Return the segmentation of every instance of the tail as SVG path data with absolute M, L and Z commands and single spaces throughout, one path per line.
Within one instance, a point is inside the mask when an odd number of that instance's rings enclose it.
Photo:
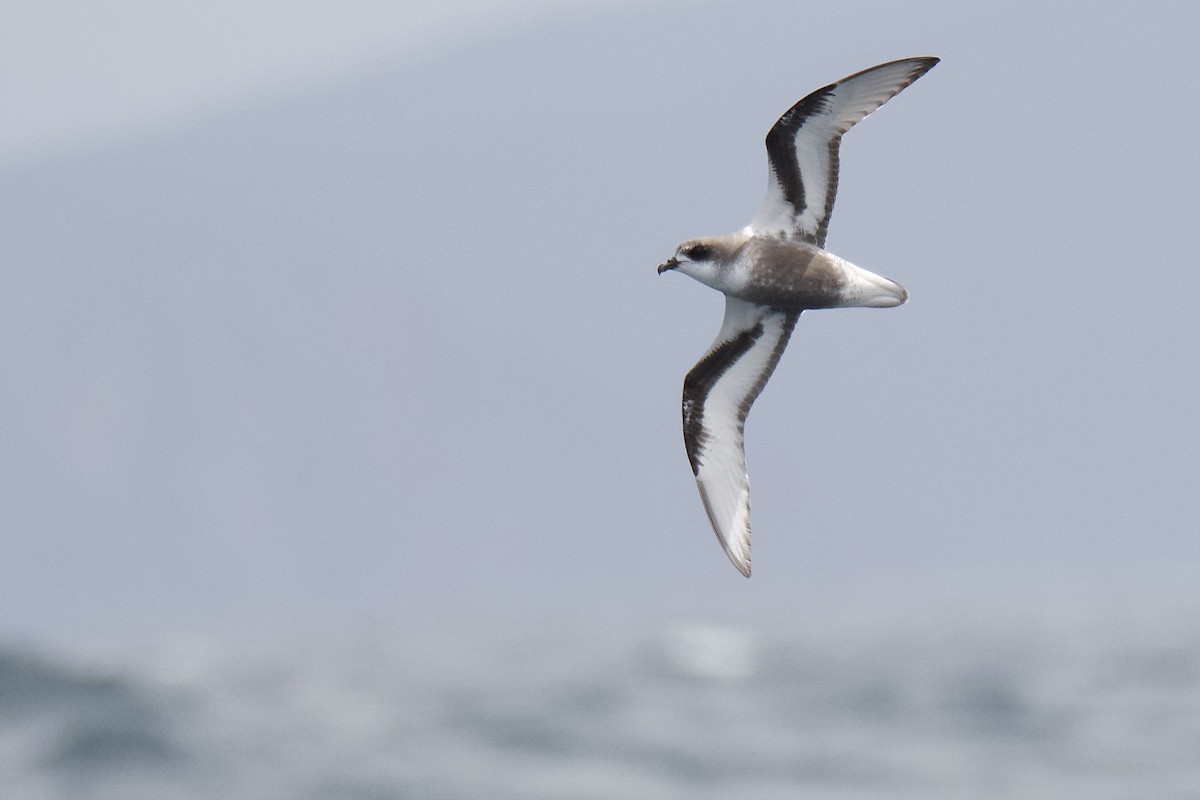
M 874 307 L 878 308 L 899 306 L 908 300 L 908 294 L 904 287 L 891 280 L 851 264 L 847 263 L 849 280 L 842 291 L 843 305 L 849 307 Z

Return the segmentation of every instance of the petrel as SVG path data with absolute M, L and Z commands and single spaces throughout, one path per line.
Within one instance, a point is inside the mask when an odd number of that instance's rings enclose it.
M 747 577 L 751 575 L 749 485 L 744 452 L 744 424 L 749 411 L 777 365 L 800 314 L 807 309 L 846 307 L 895 307 L 907 301 L 907 291 L 899 284 L 856 266 L 823 249 L 837 188 L 840 141 L 850 128 L 936 65 L 939 58 L 917 57 L 885 63 L 854 74 L 810 94 L 791 107 L 768 132 L 769 181 L 766 199 L 749 225 L 737 233 L 685 240 L 657 272 L 676 270 L 726 294 L 724 321 L 710 349 L 685 377 L 682 400 L 684 443 L 703 504 L 720 544 L 736 568 Z

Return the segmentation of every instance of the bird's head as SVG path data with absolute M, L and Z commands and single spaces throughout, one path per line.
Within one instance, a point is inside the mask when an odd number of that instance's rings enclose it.
M 718 288 L 723 266 L 728 263 L 742 242 L 731 242 L 728 237 L 713 237 L 688 240 L 679 245 L 673 256 L 657 268 L 659 274 L 672 270 L 676 270 L 714 288 Z

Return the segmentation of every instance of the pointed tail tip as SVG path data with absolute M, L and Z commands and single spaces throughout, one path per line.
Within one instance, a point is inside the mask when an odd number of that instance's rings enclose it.
M 904 304 L 908 299 L 908 294 L 906 289 L 898 283 L 879 276 L 873 276 L 873 292 L 869 295 L 872 300 L 871 305 L 878 307 L 894 307 Z
M 879 308 L 894 307 L 904 304 L 908 299 L 908 291 L 898 283 L 857 267 L 856 277 L 858 285 L 852 290 L 854 299 L 848 304 Z

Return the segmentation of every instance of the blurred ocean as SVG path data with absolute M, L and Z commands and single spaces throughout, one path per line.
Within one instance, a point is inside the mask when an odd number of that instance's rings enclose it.
M 140 652 L 89 658 L 11 644 L 0 648 L 0 794 L 7 800 L 211 800 L 550 798 L 614 800 L 841 798 L 1200 798 L 1200 614 L 1175 611 L 1117 618 L 988 620 L 976 618 L 743 628 L 696 624 L 645 626 L 636 631 L 506 630 L 409 635 L 380 632 L 319 641 L 228 644 L 200 636 L 172 636 Z

